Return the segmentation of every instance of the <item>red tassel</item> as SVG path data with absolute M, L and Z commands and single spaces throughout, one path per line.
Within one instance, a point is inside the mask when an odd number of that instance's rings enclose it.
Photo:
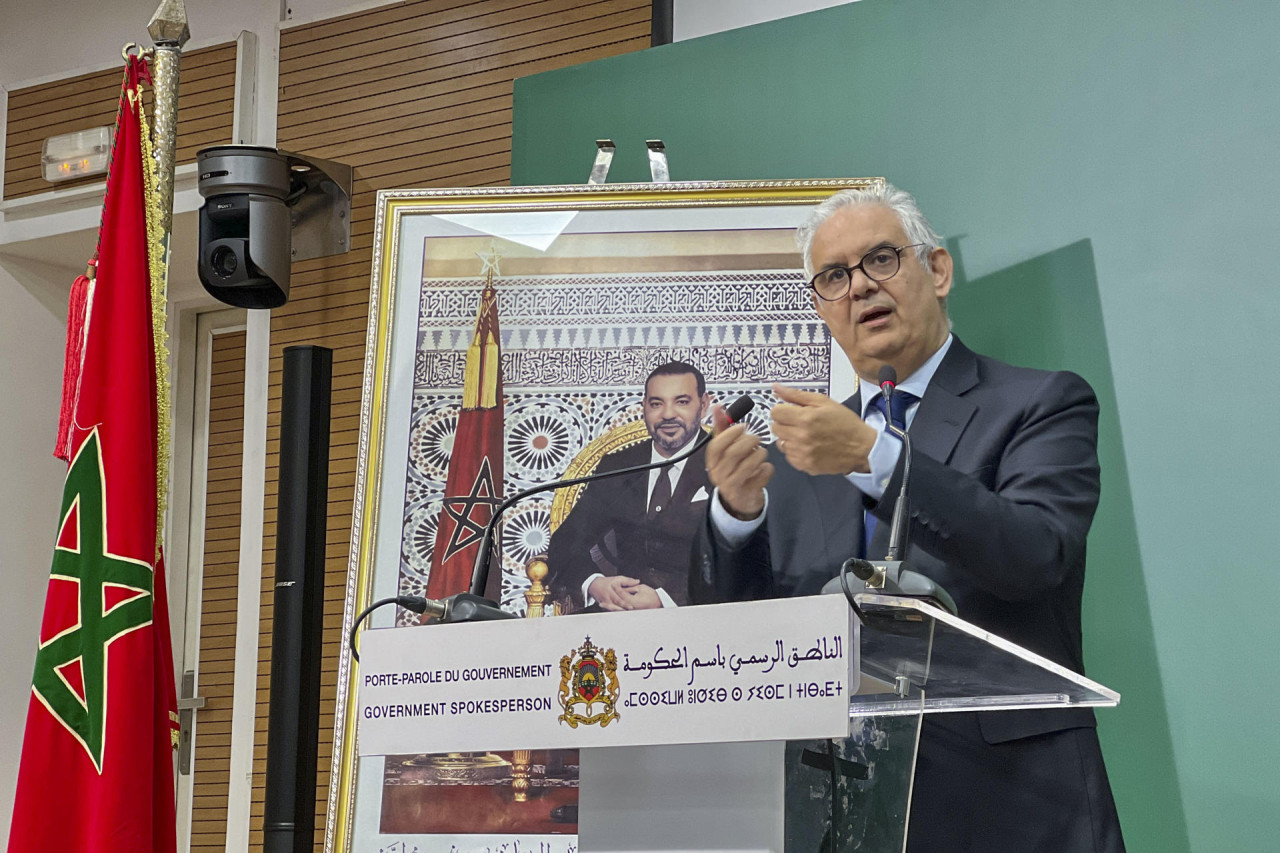
M 67 330 L 60 418 L 54 456 L 69 463 L 71 459 L 71 441 L 74 416 L 78 395 L 91 279 L 82 274 L 74 282 L 70 292 L 67 323 Z

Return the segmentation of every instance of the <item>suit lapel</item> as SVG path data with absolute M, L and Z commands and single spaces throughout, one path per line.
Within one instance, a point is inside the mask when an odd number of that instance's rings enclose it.
M 637 476 L 625 476 L 621 479 L 627 480 L 622 486 L 626 491 L 626 501 L 630 506 L 635 508 L 638 513 L 637 517 L 643 519 L 647 517 L 649 500 L 648 479 L 651 472 L 645 472 Z
M 709 486 L 705 471 L 705 449 L 688 459 L 673 492 L 671 500 L 671 505 L 690 504 L 699 487 Z M 649 500 L 649 478 L 653 472 L 644 472 L 639 475 L 623 478 L 622 486 L 629 494 L 628 500 L 634 505 L 638 503 L 641 517 L 647 515 Z M 653 443 L 651 439 L 635 445 L 636 450 L 633 456 L 627 460 L 625 468 L 635 465 L 647 464 L 651 461 Z M 658 469 L 665 473 L 668 469 Z
M 916 449 L 943 463 L 948 463 L 960 437 L 977 410 L 976 405 L 962 396 L 979 382 L 976 356 L 956 337 L 933 377 L 911 423 L 910 432 L 912 442 Z M 858 391 L 842 403 L 860 416 L 863 408 Z
M 622 494 L 627 505 L 633 508 L 631 512 L 635 512 L 638 506 L 638 518 L 644 519 L 648 510 L 648 480 L 649 472 L 644 472 L 637 476 L 623 476 L 617 479 L 617 487 Z M 629 448 L 627 456 L 618 467 L 630 467 L 649 463 L 652 453 L 652 441 L 643 441 Z
M 911 423 L 910 436 L 915 449 L 944 464 L 948 462 L 961 436 L 977 410 L 977 405 L 961 396 L 978 383 L 977 359 L 956 337 L 933 377 Z M 877 524 L 870 550 L 873 559 L 883 555 L 888 543 L 889 524 Z M 862 408 L 859 390 L 842 404 L 861 416 Z M 854 515 L 855 542 L 862 542 L 863 513 Z M 820 506 L 844 506 L 841 501 L 818 502 Z M 847 524 L 850 519 L 842 518 L 841 523 Z M 864 506 L 869 500 L 863 497 Z
M 961 396 L 979 382 L 976 356 L 955 337 L 952 344 L 933 377 L 911 423 L 910 434 L 913 445 L 917 450 L 942 463 L 948 463 L 958 441 L 977 410 L 976 404 Z
M 672 505 L 686 505 L 691 503 L 699 488 L 708 486 L 709 482 L 706 477 L 705 463 L 705 448 L 686 460 L 672 497 Z M 710 488 L 705 490 L 709 494 Z

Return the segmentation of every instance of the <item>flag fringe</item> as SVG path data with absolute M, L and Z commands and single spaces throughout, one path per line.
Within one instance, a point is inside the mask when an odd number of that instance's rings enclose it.
M 157 500 L 157 554 L 162 547 L 162 536 L 158 533 L 164 530 L 171 450 L 169 429 L 170 413 L 169 353 L 167 343 L 167 264 L 158 183 L 157 165 L 154 157 L 152 130 L 146 119 L 145 108 L 139 91 L 137 101 L 138 119 L 143 150 L 144 188 L 154 349 L 155 353 Z M 149 81 L 149 69 L 144 58 L 139 61 Z
M 71 288 L 69 299 L 61 408 L 56 443 L 53 455 L 69 464 L 71 460 L 72 429 L 83 365 L 84 346 L 93 287 L 96 261 L 91 261 L 85 274 L 78 276 Z

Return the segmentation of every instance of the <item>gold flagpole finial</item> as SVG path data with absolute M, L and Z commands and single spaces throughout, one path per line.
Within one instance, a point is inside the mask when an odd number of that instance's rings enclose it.
M 152 139 L 157 172 L 162 234 L 167 248 L 171 224 L 177 124 L 177 110 L 180 58 L 183 46 L 191 36 L 183 0 L 163 0 L 148 23 L 148 31 L 155 45 L 153 76 L 155 96 L 154 121 Z
M 152 17 L 146 28 L 157 46 L 175 46 L 180 48 L 191 38 L 184 3 L 180 0 L 163 0 Z

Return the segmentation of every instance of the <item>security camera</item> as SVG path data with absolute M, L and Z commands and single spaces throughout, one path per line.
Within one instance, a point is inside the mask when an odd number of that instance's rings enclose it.
M 206 290 L 221 301 L 244 308 L 272 308 L 282 306 L 288 299 L 291 261 L 291 223 L 288 205 L 294 188 L 288 158 L 271 148 L 252 146 L 220 146 L 202 150 L 197 154 L 199 192 L 205 201 L 199 212 L 199 277 Z
M 288 300 L 291 263 L 344 253 L 350 248 L 350 204 L 353 176 L 352 167 L 308 155 L 255 146 L 227 145 L 202 149 L 197 155 L 199 192 L 206 201 L 200 210 L 198 274 L 207 291 L 224 303 L 247 308 L 275 308 Z

